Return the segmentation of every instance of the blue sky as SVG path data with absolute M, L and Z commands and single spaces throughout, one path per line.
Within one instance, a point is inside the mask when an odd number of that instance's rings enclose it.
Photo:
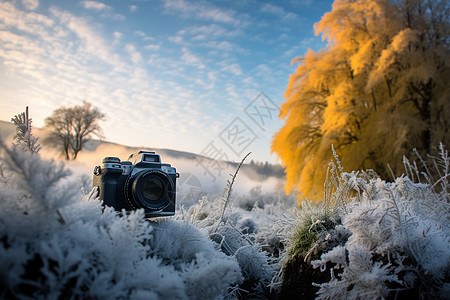
M 212 157 L 219 153 L 222 158 L 238 161 L 250 150 L 254 160 L 276 162 L 276 156 L 270 154 L 271 138 L 284 123 L 277 119 L 276 109 L 281 105 L 289 77 L 296 69 L 290 60 L 302 55 L 310 48 L 317 50 L 325 46 L 320 37 L 314 35 L 313 25 L 331 8 L 332 1 L 295 0 L 281 1 L 200 1 L 184 0 L 96 1 L 51 1 L 23 0 L 19 1 L 0 1 L 0 119 L 6 121 L 29 106 L 34 126 L 43 127 L 45 118 L 57 107 L 78 105 L 87 100 L 106 114 L 106 121 L 101 123 L 106 140 L 126 145 L 174 149 L 203 154 Z

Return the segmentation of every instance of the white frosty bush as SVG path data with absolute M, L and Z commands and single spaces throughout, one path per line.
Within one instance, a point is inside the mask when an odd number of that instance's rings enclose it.
M 280 201 L 281 195 L 277 193 L 261 195 L 260 187 L 252 190 L 249 196 L 232 199 L 231 195 L 232 183 L 236 176 L 237 172 L 225 189 L 223 196 L 211 201 L 207 197 L 203 197 L 198 204 L 191 206 L 188 211 L 182 214 L 180 218 L 187 219 L 193 224 L 204 231 L 216 244 L 216 248 L 220 250 L 227 255 L 236 259 L 242 271 L 244 282 L 239 288 L 240 293 L 245 297 L 253 297 L 260 298 L 269 292 L 272 280 L 280 267 L 280 253 L 283 249 L 288 223 L 292 221 L 292 213 L 286 213 L 287 202 Z
M 243 293 L 259 294 L 263 294 L 265 289 L 267 289 L 276 271 L 277 265 L 273 261 L 269 253 L 263 250 L 261 245 L 256 241 L 260 229 L 259 224 L 266 224 L 255 221 L 255 216 L 251 215 L 246 211 L 237 210 L 233 212 L 227 212 L 222 215 L 223 206 L 223 201 L 219 198 L 211 203 L 205 196 L 198 204 L 191 207 L 188 213 L 191 221 L 194 225 L 204 231 L 216 244 L 216 248 L 228 256 L 236 259 L 240 266 L 246 287 L 239 289 L 244 289 Z
M 34 153 L 38 153 L 41 147 L 38 142 L 38 138 L 32 134 L 32 120 L 29 116 L 28 111 L 28 107 L 26 107 L 26 111 L 15 116 L 10 120 L 16 125 L 15 146 L 20 148 L 24 151 L 28 151 Z
M 327 261 L 336 265 L 330 282 L 320 285 L 319 299 L 353 299 L 368 298 L 375 299 L 393 296 L 402 291 L 412 290 L 421 297 L 438 298 L 447 298 L 450 291 L 449 279 L 450 275 L 450 230 L 448 182 L 450 160 L 446 151 L 441 146 L 441 158 L 435 164 L 441 168 L 440 177 L 437 181 L 425 183 L 416 183 L 406 176 L 399 177 L 392 183 L 373 178 L 361 178 L 357 173 L 343 174 L 347 183 L 356 189 L 359 201 L 354 201 L 345 207 L 347 212 L 343 214 L 343 226 L 350 231 L 351 235 L 344 246 L 338 246 L 322 255 L 321 259 L 311 263 L 316 267 L 325 268 Z M 438 184 L 442 187 L 440 191 L 435 191 Z
M 43 160 L 36 154 L 8 148 L 1 142 L 1 160 L 2 164 L 0 198 L 0 298 L 91 299 L 210 299 L 226 297 L 231 288 L 243 280 L 237 259 L 216 250 L 213 243 L 191 224 L 173 221 L 148 222 L 141 210 L 120 216 L 111 208 L 105 208 L 91 194 L 81 195 L 79 185 L 64 179 L 70 173 L 60 164 Z

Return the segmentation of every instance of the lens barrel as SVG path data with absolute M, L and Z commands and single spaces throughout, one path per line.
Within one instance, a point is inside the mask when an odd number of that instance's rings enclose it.
M 143 179 L 144 181 L 142 185 L 142 189 L 141 193 L 142 197 L 147 201 L 145 202 L 151 202 L 159 200 L 162 197 L 164 193 L 164 188 L 163 184 L 159 178 L 153 177 L 147 177 Z
M 134 179 L 129 179 L 133 182 L 127 188 L 128 201 L 131 206 L 135 208 L 143 208 L 147 210 L 154 211 L 162 210 L 173 201 L 173 197 L 174 193 L 172 180 L 163 172 L 159 170 L 154 169 L 140 172 Z

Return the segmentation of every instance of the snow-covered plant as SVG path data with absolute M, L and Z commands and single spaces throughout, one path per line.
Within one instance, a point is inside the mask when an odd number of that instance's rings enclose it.
M 224 215 L 229 202 L 230 202 L 232 189 L 234 183 L 237 175 L 241 167 L 245 160 L 251 153 L 250 151 L 241 161 L 238 165 L 235 171 L 234 175 L 231 176 L 231 180 L 227 180 L 227 185 L 223 191 L 222 200 L 221 216 L 218 225 L 219 226 L 221 222 L 223 222 Z
M 259 209 L 265 210 L 268 214 L 279 211 L 286 212 L 292 211 L 296 206 L 297 201 L 297 197 L 296 193 L 292 193 L 288 195 L 281 189 L 268 192 L 262 192 L 262 186 L 259 185 L 254 187 L 246 194 L 237 196 L 233 201 L 233 206 L 249 211 L 255 211 Z
M 302 201 L 297 217 L 296 224 L 291 229 L 289 241 L 289 248 L 285 260 L 288 260 L 294 256 L 299 256 L 306 261 L 310 261 L 312 253 L 315 257 L 337 245 L 345 243 L 348 237 L 348 233 L 340 227 L 335 228 L 340 225 L 342 216 L 345 212 L 346 203 L 352 195 L 352 183 L 346 179 L 343 168 L 338 156 L 333 147 L 332 150 L 334 159 L 329 162 L 328 166 L 326 179 L 324 185 L 324 201 L 319 203 L 314 203 L 308 200 Z
M 188 212 L 188 218 L 183 214 L 182 219 L 187 219 L 198 228 L 207 233 L 216 244 L 216 248 L 231 257 L 235 258 L 238 262 L 245 279 L 236 292 L 247 297 L 260 297 L 269 292 L 269 285 L 279 266 L 279 256 L 282 249 L 286 232 L 286 223 L 289 219 L 284 212 L 275 207 L 274 200 L 268 200 L 267 205 L 255 206 L 250 211 L 235 204 L 235 198 L 231 199 L 231 191 L 233 183 L 236 177 L 239 166 L 224 191 L 223 196 L 211 201 L 205 196 L 195 205 L 191 206 Z M 259 199 L 252 199 L 255 204 Z
M 281 298 L 290 298 L 294 296 L 308 299 L 314 296 L 319 288 L 313 286 L 313 282 L 327 282 L 329 278 L 314 270 L 310 263 L 311 260 L 318 259 L 322 253 L 326 252 L 334 247 L 345 244 L 350 234 L 348 230 L 341 225 L 341 219 L 336 215 L 330 214 L 323 204 L 317 205 L 304 201 L 294 225 L 291 228 L 287 245 L 288 247 L 283 256 L 282 267 L 279 274 L 274 280 L 274 284 L 281 294 Z
M 311 202 L 302 202 L 301 209 L 297 217 L 296 224 L 291 230 L 291 233 L 289 243 L 288 256 L 287 258 L 298 255 L 299 256 L 306 257 L 311 251 L 311 249 L 316 249 L 315 244 L 321 234 L 322 236 L 328 230 L 334 228 L 336 222 L 328 216 L 322 205 L 312 205 Z
M 142 209 L 120 216 L 111 208 L 105 207 L 90 193 L 84 196 L 80 191 L 80 184 L 76 184 L 66 177 L 70 174 L 62 164 L 43 160 L 37 155 L 21 151 L 18 147 L 9 148 L 0 142 L 1 153 L 0 158 L 4 168 L 4 179 L 0 183 L 0 299 L 15 299 L 19 298 L 60 299 L 218 299 L 226 297 L 231 289 L 242 281 L 241 270 L 236 258 L 216 250 L 215 245 L 206 235 L 190 224 L 168 220 L 153 222 L 146 220 Z
M 450 274 L 450 226 L 448 194 L 448 155 L 441 145 L 441 159 L 435 164 L 440 167 L 441 178 L 435 181 L 426 183 L 414 182 L 407 176 L 398 177 L 393 183 L 376 178 L 360 178 L 357 173 L 346 174 L 348 182 L 357 190 L 360 201 L 354 201 L 347 206 L 347 213 L 343 215 L 343 226 L 352 233 L 345 245 L 337 246 L 317 260 L 312 262 L 313 266 L 325 269 L 327 263 L 335 264 L 335 270 L 331 270 L 332 279 L 328 283 L 320 284 L 319 299 L 332 299 L 383 298 L 413 291 L 421 297 L 436 298 L 446 298 L 450 290 L 449 278 Z M 442 184 L 443 189 L 436 193 L 435 186 Z M 415 171 L 411 167 L 409 174 Z M 407 164 L 408 167 L 415 164 Z
M 232 207 L 228 208 L 226 213 L 222 215 L 223 210 L 223 198 L 219 197 L 214 201 L 210 202 L 207 197 L 203 197 L 198 204 L 191 207 L 188 213 L 192 224 L 208 235 L 211 240 L 215 242 L 215 248 L 226 255 L 235 259 L 239 264 L 243 277 L 243 282 L 235 292 L 235 296 L 241 294 L 249 296 L 262 295 L 268 287 L 276 271 L 276 265 L 268 252 L 264 251 L 262 245 L 255 241 L 259 233 L 259 225 L 253 217 L 240 210 L 231 212 Z
M 369 180 L 373 178 L 378 178 L 378 175 L 373 170 L 359 171 L 351 178 L 355 180 L 349 180 L 349 176 L 345 171 L 333 146 L 332 147 L 333 159 L 329 162 L 324 185 L 324 201 L 322 209 L 327 218 L 330 213 L 332 217 L 338 219 L 345 213 L 347 203 L 355 200 L 359 200 L 360 196 L 357 184 L 358 180 Z
M 25 151 L 29 151 L 32 153 L 37 153 L 41 148 L 38 142 L 38 138 L 31 133 L 32 129 L 31 125 L 32 121 L 28 114 L 28 107 L 26 107 L 26 111 L 15 116 L 11 120 L 16 126 L 16 134 L 15 139 L 16 143 L 15 145 Z
M 442 143 L 439 144 L 437 156 L 427 154 L 428 161 L 433 166 L 429 166 L 426 159 L 423 159 L 415 148 L 414 151 L 420 162 L 419 166 L 415 161 L 410 162 L 407 157 L 403 157 L 403 161 L 405 168 L 405 173 L 413 182 L 423 182 L 428 183 L 433 192 L 441 193 L 447 200 L 447 202 L 450 202 L 450 186 L 448 181 L 450 172 L 450 158 L 447 151 Z

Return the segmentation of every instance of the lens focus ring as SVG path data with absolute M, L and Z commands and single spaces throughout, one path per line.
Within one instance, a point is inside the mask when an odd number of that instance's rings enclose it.
M 129 181 L 126 187 L 127 201 L 132 208 L 143 208 L 147 210 L 157 211 L 163 209 L 173 201 L 171 195 L 174 193 L 172 181 L 165 173 L 160 170 L 151 169 L 139 173 L 133 178 L 129 178 Z

